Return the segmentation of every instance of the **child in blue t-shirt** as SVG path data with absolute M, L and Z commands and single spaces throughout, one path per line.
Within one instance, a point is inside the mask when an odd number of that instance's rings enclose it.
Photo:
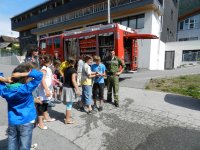
M 91 68 L 92 72 L 96 72 L 96 77 L 94 77 L 93 92 L 93 96 L 95 108 L 96 106 L 100 112 L 101 111 L 103 110 L 104 91 L 105 84 L 104 81 L 104 77 L 106 74 L 106 69 L 105 65 L 101 63 L 101 58 L 98 56 L 94 56 L 94 60 L 95 64 L 93 64 Z M 96 104 L 98 97 L 100 101 L 100 105 L 101 106 L 97 107 L 97 102 Z
M 12 78 L 6 78 L 0 77 L 0 96 L 6 99 L 6 100 L 8 104 L 8 123 L 9 121 L 8 130 L 8 150 L 23 149 L 29 150 L 31 148 L 32 136 L 32 132 L 34 127 L 34 123 L 36 118 L 36 110 L 34 105 L 34 101 L 32 93 L 35 88 L 39 85 L 42 79 L 43 75 L 40 71 L 38 71 L 35 69 L 30 70 L 29 66 L 22 64 L 24 65 L 20 65 L 15 68 L 12 74 Z M 5 84 L 5 82 L 11 83 L 9 84 Z

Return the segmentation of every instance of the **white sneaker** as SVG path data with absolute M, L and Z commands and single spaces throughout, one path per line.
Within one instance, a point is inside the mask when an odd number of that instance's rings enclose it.
M 31 145 L 31 149 L 29 150 L 36 150 L 36 149 L 38 145 L 39 144 L 35 143 Z

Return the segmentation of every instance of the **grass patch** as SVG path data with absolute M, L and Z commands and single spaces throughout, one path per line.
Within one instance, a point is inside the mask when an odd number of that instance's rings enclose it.
M 200 74 L 196 75 L 192 75 L 182 76 L 171 78 L 152 79 L 151 79 L 149 83 L 146 87 L 146 89 L 151 90 L 153 90 L 167 92 L 179 94 L 187 96 L 191 96 L 191 97 L 200 99 Z

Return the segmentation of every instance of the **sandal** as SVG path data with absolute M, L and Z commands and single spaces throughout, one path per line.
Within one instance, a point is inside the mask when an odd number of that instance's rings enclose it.
M 43 122 L 52 122 L 56 120 L 55 118 L 51 118 L 47 120 L 44 119 Z
M 37 126 L 41 129 L 43 130 L 47 130 L 49 128 L 46 126 L 42 127 L 38 124 Z
M 68 122 L 65 118 L 64 120 L 65 124 L 74 124 L 75 122 L 71 120 L 69 121 Z

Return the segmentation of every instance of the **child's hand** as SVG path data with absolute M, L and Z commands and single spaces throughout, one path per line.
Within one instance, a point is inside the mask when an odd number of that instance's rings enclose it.
M 81 93 L 78 89 L 78 91 L 76 91 L 76 93 L 79 97 L 81 94 Z
M 42 102 L 39 97 L 35 98 L 34 99 L 34 103 L 41 104 L 42 104 Z
M 25 72 L 21 73 L 20 72 L 16 72 L 12 74 L 12 77 L 18 78 L 19 77 L 24 77 L 28 76 L 31 71 L 31 69 L 29 72 Z
M 63 86 L 62 82 L 59 82 L 59 86 Z
M 8 83 L 12 83 L 13 82 L 11 77 L 8 77 L 7 80 Z
M 21 77 L 21 73 L 17 72 L 15 73 L 14 74 L 13 72 L 12 77 L 18 78 L 16 77 Z
M 13 81 L 12 82 L 11 77 L 3 78 L 5 77 L 0 77 L 0 82 L 8 83 L 12 83 Z
M 50 97 L 51 95 L 50 91 L 49 90 L 45 90 L 45 93 L 46 97 Z

